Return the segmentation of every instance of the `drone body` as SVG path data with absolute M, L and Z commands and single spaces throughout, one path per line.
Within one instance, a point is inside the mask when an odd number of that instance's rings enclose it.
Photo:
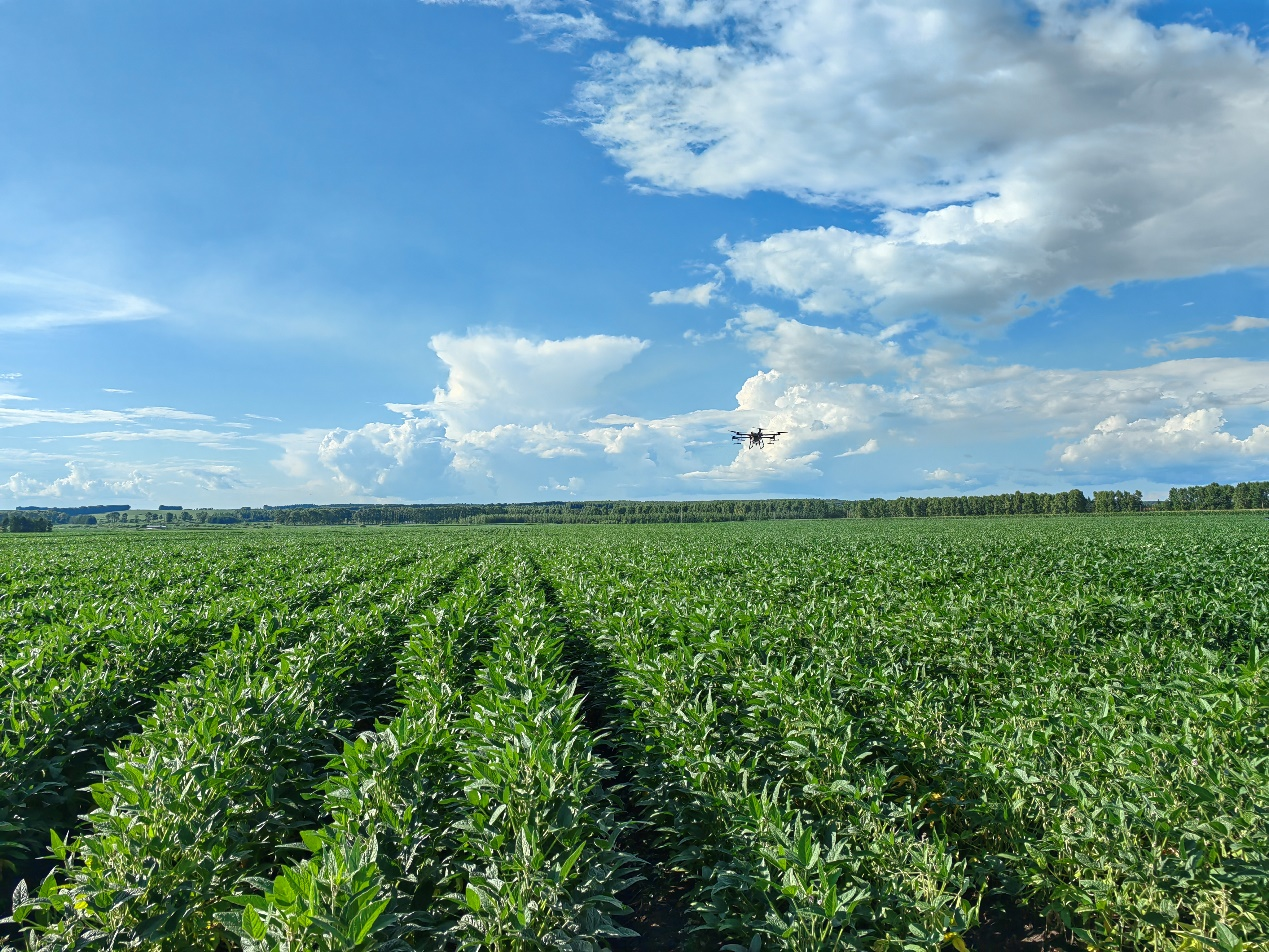
M 775 442 L 779 436 L 787 435 L 787 431 L 777 431 L 771 432 L 765 431 L 760 427 L 755 431 L 747 432 L 737 431 L 731 431 L 733 442 L 745 444 L 747 448 L 763 448 L 767 442 Z

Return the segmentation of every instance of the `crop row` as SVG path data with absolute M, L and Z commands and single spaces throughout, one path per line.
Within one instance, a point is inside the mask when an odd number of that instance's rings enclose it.
M 286 869 L 258 892 L 234 897 L 243 909 L 222 916 L 248 950 L 346 950 L 375 948 L 598 949 L 606 936 L 626 934 L 611 918 L 625 908 L 616 897 L 627 882 L 630 859 L 617 848 L 624 827 L 604 786 L 610 774 L 581 718 L 580 703 L 562 656 L 561 630 L 528 565 L 513 560 L 499 571 L 484 571 L 424 613 L 398 665 L 401 714 L 345 747 L 325 786 L 330 823 L 303 838 L 313 856 Z
M 134 727 L 160 686 L 187 671 L 203 653 L 241 627 L 252 628 L 264 617 L 277 629 L 303 628 L 322 604 L 334 598 L 377 604 L 399 584 L 393 566 L 398 559 L 382 557 L 351 563 L 329 551 L 309 552 L 303 559 L 286 550 L 271 552 L 273 559 L 235 559 L 232 584 L 220 589 L 205 585 L 198 591 L 178 583 L 167 599 L 126 605 L 84 606 L 63 625 L 35 627 L 19 651 L 10 652 L 0 664 L 4 676 L 0 704 L 0 873 L 47 849 L 50 829 L 66 829 L 86 800 L 79 792 L 102 765 L 103 750 Z
M 750 534 L 743 549 L 709 539 L 631 534 L 624 550 L 610 533 L 589 545 L 552 539 L 539 550 L 578 630 L 589 631 L 620 701 L 619 758 L 634 770 L 640 802 L 678 866 L 695 883 L 694 908 L 704 925 L 742 949 L 757 940 L 789 949 L 884 944 L 925 948 L 962 941 L 983 906 L 1030 906 L 1094 947 L 1235 947 L 1264 937 L 1269 923 L 1269 795 L 1269 670 L 1262 659 L 1268 551 L 1261 536 L 1238 548 L 1209 538 L 1074 539 L 1050 551 L 1004 533 L 939 540 L 879 531 L 877 548 L 856 534 L 839 542 L 788 528 L 769 550 Z
M 321 611 L 307 611 L 296 629 L 283 628 L 266 616 L 254 628 L 234 631 L 187 674 L 162 690 L 138 731 L 106 753 L 104 778 L 90 789 L 97 808 L 86 817 L 87 830 L 64 846 L 54 832 L 54 852 L 64 868 L 47 880 L 34 906 L 23 906 L 15 893 L 14 918 L 45 926 L 39 945 L 48 948 L 100 948 L 142 943 L 194 949 L 217 932 L 213 912 L 242 877 L 269 870 L 276 863 L 275 846 L 291 839 L 296 829 L 319 822 L 311 793 L 320 782 L 337 734 L 382 709 L 386 672 L 403 639 L 406 623 L 432 599 L 462 554 L 460 550 L 337 594 Z

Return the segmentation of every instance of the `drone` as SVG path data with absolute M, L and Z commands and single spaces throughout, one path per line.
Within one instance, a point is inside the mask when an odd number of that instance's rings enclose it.
M 775 442 L 779 436 L 787 435 L 787 431 L 766 432 L 760 427 L 755 431 L 747 432 L 737 431 L 731 431 L 733 441 L 739 443 L 746 444 L 747 448 L 763 448 L 767 442 Z

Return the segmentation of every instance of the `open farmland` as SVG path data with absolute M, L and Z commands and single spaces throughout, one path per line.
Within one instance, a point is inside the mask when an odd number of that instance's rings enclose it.
M 1050 941 L 1100 949 L 1256 949 L 1269 943 L 1269 529 L 1263 516 L 1142 516 L 1115 518 L 740 523 L 706 526 L 335 529 L 6 537 L 0 548 L 0 869 L 16 902 L 8 942 L 42 949 L 293 950 L 354 949 L 989 949 L 1047 921 Z

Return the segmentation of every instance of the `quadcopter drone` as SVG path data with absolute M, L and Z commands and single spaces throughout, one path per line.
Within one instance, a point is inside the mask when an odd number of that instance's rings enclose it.
M 787 431 L 766 432 L 761 427 L 756 430 L 747 433 L 740 431 L 731 431 L 733 441 L 739 443 L 746 444 L 747 448 L 763 448 L 767 442 L 775 442 L 779 436 L 787 435 Z

